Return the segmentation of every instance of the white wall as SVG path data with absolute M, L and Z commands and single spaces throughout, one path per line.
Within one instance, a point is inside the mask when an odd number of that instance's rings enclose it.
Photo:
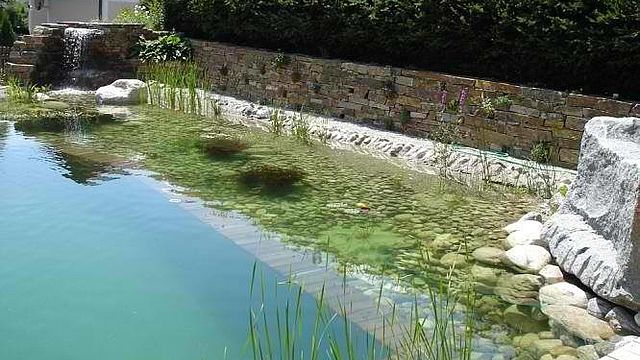
M 30 7 L 29 16 L 29 26 L 31 31 L 36 26 L 44 22 L 71 21 L 91 21 L 99 19 L 99 13 L 100 0 L 29 0 Z M 139 0 L 102 0 L 102 7 L 103 21 L 111 21 L 123 7 L 133 7 Z
M 122 9 L 126 7 L 131 7 L 135 6 L 138 2 L 138 0 L 103 0 L 103 21 L 110 21 L 114 19 L 120 11 Z

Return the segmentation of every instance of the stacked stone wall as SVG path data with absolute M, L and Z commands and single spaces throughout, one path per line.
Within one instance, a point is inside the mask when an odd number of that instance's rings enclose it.
M 636 103 L 464 77 L 432 72 L 309 57 L 300 55 L 286 54 L 214 42 L 193 40 L 196 62 L 208 69 L 210 79 L 217 90 L 253 101 L 266 101 L 297 107 L 353 121 L 394 128 L 415 136 L 431 136 L 443 122 L 458 121 L 463 145 L 502 151 L 518 157 L 528 158 L 535 147 L 548 149 L 551 161 L 555 164 L 567 167 L 576 167 L 583 129 L 586 122 L 594 116 L 640 116 L 640 104 Z M 482 106 L 483 99 L 493 99 L 491 107 Z M 456 106 L 456 102 L 463 102 L 462 106 Z

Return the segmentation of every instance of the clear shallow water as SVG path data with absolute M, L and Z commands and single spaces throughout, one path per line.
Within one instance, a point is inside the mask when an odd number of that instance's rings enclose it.
M 73 180 L 59 155 L 43 144 L 17 134 L 0 121 L 0 359 L 222 359 L 227 346 L 229 359 L 249 358 L 249 352 L 242 352 L 247 340 L 248 311 L 252 304 L 249 294 L 253 257 L 147 185 L 136 176 L 122 174 L 89 183 Z M 266 288 L 269 296 L 278 277 L 265 268 Z M 309 327 L 314 316 L 311 312 L 306 317 Z M 305 298 L 305 304 L 311 304 L 311 298 Z

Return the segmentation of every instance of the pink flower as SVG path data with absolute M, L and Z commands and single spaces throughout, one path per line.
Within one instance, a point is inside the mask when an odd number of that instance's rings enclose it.
M 468 88 L 463 88 L 461 91 L 459 98 L 459 107 L 461 108 L 465 105 L 468 95 Z

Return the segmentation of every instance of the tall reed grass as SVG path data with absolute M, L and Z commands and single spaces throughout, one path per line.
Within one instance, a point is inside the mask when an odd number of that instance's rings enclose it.
M 335 294 L 323 285 L 314 300 L 311 313 L 307 307 L 309 303 L 304 301 L 304 285 L 294 285 L 294 278 L 288 278 L 285 289 L 268 291 L 264 277 L 254 264 L 250 288 L 251 297 L 258 300 L 249 313 L 248 344 L 254 360 L 376 360 L 380 359 L 397 360 L 470 360 L 475 326 L 475 316 L 474 312 L 475 294 L 470 280 L 461 285 L 453 277 L 455 267 L 451 267 L 446 278 L 434 282 L 427 290 L 428 303 L 425 308 L 416 295 L 409 317 L 400 316 L 395 304 L 384 304 L 387 310 L 383 315 L 382 304 L 384 283 L 381 283 L 376 301 L 378 312 L 384 320 L 379 325 L 384 338 L 377 338 L 375 334 L 362 333 L 349 319 L 350 313 L 359 310 L 350 303 L 338 302 L 338 306 L 330 307 L 329 293 Z M 285 301 L 275 301 L 267 298 L 267 293 L 283 297 Z M 346 293 L 346 269 L 343 274 L 342 289 Z M 466 304 L 466 311 L 458 310 L 460 303 Z M 314 324 L 305 330 L 302 323 Z M 305 319 L 310 313 L 314 315 L 312 319 Z
M 194 114 L 219 116 L 221 112 L 216 100 L 209 96 L 208 92 L 212 87 L 207 70 L 203 69 L 193 62 L 164 62 L 144 64 L 140 69 L 138 75 L 147 85 L 147 100 L 150 104 L 185 113 Z

